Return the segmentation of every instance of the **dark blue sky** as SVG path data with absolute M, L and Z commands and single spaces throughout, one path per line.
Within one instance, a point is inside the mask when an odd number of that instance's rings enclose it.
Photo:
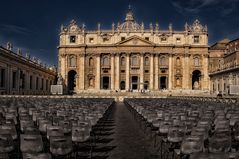
M 198 18 L 203 25 L 207 25 L 209 30 L 209 44 L 213 44 L 215 42 L 224 38 L 234 39 L 239 37 L 239 0 L 85 0 L 22 0 L 5 0 L 1 2 L 0 23 L 0 45 L 5 46 L 8 41 L 12 42 L 15 49 L 20 48 L 25 52 L 29 52 L 33 56 L 40 58 L 43 61 L 49 64 L 56 64 L 57 58 L 58 35 L 61 24 L 67 25 L 73 18 L 80 24 L 85 23 L 88 29 L 97 29 L 97 23 L 100 22 L 102 27 L 107 29 L 111 28 L 112 21 L 113 22 L 123 21 L 129 4 L 132 6 L 136 19 L 139 23 L 143 22 L 147 28 L 150 22 L 158 22 L 161 28 L 167 29 L 169 22 L 173 24 L 174 29 L 180 30 L 184 29 L 185 22 L 191 23 Z

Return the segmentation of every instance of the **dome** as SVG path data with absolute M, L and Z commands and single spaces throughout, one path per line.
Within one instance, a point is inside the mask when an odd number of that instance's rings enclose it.
M 127 31 L 135 31 L 140 30 L 141 27 L 140 26 L 134 19 L 133 13 L 130 7 L 129 8 L 128 13 L 126 15 L 125 22 L 120 25 L 119 28 L 120 30 Z

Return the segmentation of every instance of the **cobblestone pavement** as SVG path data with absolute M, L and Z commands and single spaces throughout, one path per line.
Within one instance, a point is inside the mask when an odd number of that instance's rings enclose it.
M 155 158 L 152 156 L 154 156 L 151 148 L 149 143 L 146 139 L 145 136 L 131 113 L 123 103 L 117 103 L 115 109 L 114 113 L 115 129 L 115 133 L 111 136 L 114 140 L 109 144 L 116 146 L 109 154 L 109 159 L 150 159 Z

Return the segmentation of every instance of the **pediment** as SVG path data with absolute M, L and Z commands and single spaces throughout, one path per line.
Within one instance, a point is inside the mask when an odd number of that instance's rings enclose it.
M 149 41 L 137 36 L 133 36 L 131 37 L 130 37 L 124 40 L 117 43 L 116 44 L 116 45 L 123 46 L 154 46 L 155 44 Z

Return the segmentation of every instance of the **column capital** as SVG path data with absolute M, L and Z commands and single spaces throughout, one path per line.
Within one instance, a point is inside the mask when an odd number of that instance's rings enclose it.
M 66 57 L 66 54 L 61 54 L 59 55 L 63 58 Z
M 121 53 L 117 52 L 116 51 L 115 56 L 120 56 Z
M 100 57 L 101 55 L 101 53 L 97 54 L 94 54 L 95 57 Z
M 85 54 L 81 53 L 77 55 L 80 57 L 85 57 Z
M 185 57 L 190 57 L 190 54 L 189 53 L 185 53 L 184 56 Z

